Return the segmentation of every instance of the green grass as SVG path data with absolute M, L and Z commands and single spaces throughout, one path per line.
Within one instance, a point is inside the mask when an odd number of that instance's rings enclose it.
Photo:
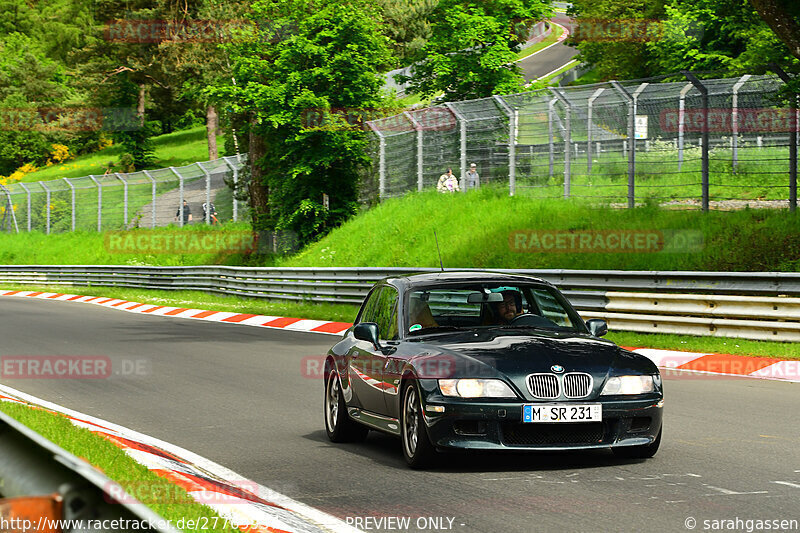
M 206 132 L 205 125 L 193 128 L 159 136 L 153 138 L 155 163 L 148 168 L 153 169 L 187 165 L 195 162 L 208 160 L 208 153 Z M 91 174 L 102 175 L 109 162 L 117 162 L 123 151 L 121 146 L 112 146 L 103 150 L 90 154 L 82 155 L 64 163 L 43 168 L 24 177 L 22 182 L 46 181 L 65 177 L 69 178 L 87 176 Z M 224 137 L 220 136 L 218 140 L 218 146 L 224 146 Z
M 518 59 L 522 59 L 531 55 L 539 51 L 556 42 L 563 33 L 564 31 L 561 26 L 551 23 L 553 28 L 550 35 L 540 42 L 528 48 L 521 51 L 517 54 Z
M 0 233 L 0 264 L 30 264 L 51 265 L 55 264 L 96 265 L 122 265 L 185 266 L 213 264 L 241 265 L 246 259 L 243 255 L 223 252 L 174 254 L 166 253 L 118 253 L 107 244 L 106 239 L 107 234 L 89 231 L 79 231 L 47 235 L 40 232 L 14 234 Z M 150 235 L 159 236 L 176 235 L 200 236 L 208 233 L 249 232 L 251 227 L 246 223 L 227 223 L 220 226 L 210 227 L 200 224 L 193 224 L 180 228 L 172 225 L 153 229 L 143 229 L 131 230 L 131 236 Z M 272 263 L 272 255 L 251 255 L 250 260 L 266 266 Z
M 633 332 L 609 332 L 606 338 L 621 346 L 636 348 L 641 347 L 679 350 L 696 352 L 717 353 L 762 357 L 771 357 L 785 359 L 800 359 L 800 343 L 786 342 L 769 342 L 735 338 L 701 337 L 682 335 L 637 333 Z
M 434 192 L 412 193 L 400 198 L 388 199 L 376 207 L 349 221 L 295 256 L 279 260 L 277 266 L 312 266 L 437 267 L 439 263 L 433 231 L 436 230 L 445 267 L 502 268 L 547 268 L 647 270 L 776 271 L 800 271 L 800 214 L 781 210 L 752 210 L 703 212 L 665 209 L 653 205 L 632 209 L 615 209 L 578 200 L 536 199 L 521 194 L 510 198 L 506 188 L 484 187 L 466 194 L 444 195 Z M 509 236 L 516 230 L 696 230 L 701 232 L 704 240 L 701 250 L 678 253 L 531 253 L 515 251 L 509 243 Z
M 136 462 L 122 450 L 104 438 L 94 434 L 87 429 L 76 427 L 64 416 L 24 405 L 7 402 L 0 402 L 0 410 L 17 420 L 67 451 L 84 459 L 124 487 L 128 486 L 141 501 L 162 517 L 175 523 L 179 520 L 201 519 L 205 523 L 209 524 L 209 528 L 201 531 L 217 531 L 234 532 L 233 528 L 223 528 L 224 521 L 209 507 L 196 503 L 186 491 L 151 472 L 144 466 Z M 212 528 L 215 523 L 218 527 Z

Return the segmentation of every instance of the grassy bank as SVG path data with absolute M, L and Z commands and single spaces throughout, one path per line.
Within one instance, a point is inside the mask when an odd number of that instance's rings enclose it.
M 282 260 L 279 266 L 384 266 L 439 267 L 433 230 L 437 231 L 444 267 L 605 269 L 638 270 L 783 271 L 800 270 L 800 215 L 783 210 L 746 210 L 727 212 L 678 211 L 649 206 L 633 209 L 613 209 L 579 201 L 534 199 L 523 195 L 509 197 L 506 189 L 485 188 L 467 194 L 443 195 L 433 192 L 417 193 L 389 200 L 350 221 L 295 256 Z M 517 251 L 512 233 L 520 230 L 539 230 L 626 231 L 631 230 L 694 231 L 703 238 L 698 251 L 630 253 L 557 253 Z
M 205 531 L 235 532 L 233 528 L 222 528 L 225 522 L 209 507 L 196 503 L 186 491 L 151 472 L 144 466 L 136 462 L 122 450 L 102 437 L 94 434 L 87 429 L 74 426 L 66 417 L 31 407 L 7 402 L 0 402 L 0 410 L 64 449 L 84 459 L 105 473 L 108 477 L 126 487 L 141 501 L 164 518 L 175 523 L 179 520 L 199 520 L 210 525 Z
M 149 168 L 165 168 L 171 166 L 181 166 L 208 160 L 208 153 L 206 131 L 204 125 L 159 136 L 153 138 L 155 163 Z M 50 166 L 26 175 L 21 181 L 28 182 L 87 176 L 91 174 L 102 175 L 109 162 L 117 162 L 123 151 L 122 147 L 118 145 L 90 154 L 82 155 L 61 164 Z M 224 137 L 218 137 L 218 146 L 223 146 Z

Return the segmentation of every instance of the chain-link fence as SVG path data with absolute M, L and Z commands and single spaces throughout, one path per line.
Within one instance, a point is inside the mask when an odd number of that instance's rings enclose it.
M 173 224 L 211 224 L 245 219 L 247 206 L 233 193 L 239 182 L 239 173 L 246 162 L 246 153 L 184 166 L 150 170 L 33 182 L 18 182 L 0 187 L 0 230 L 8 232 L 40 231 L 47 233 L 81 230 L 115 230 L 139 227 L 149 228 Z M 214 209 L 204 209 L 204 204 L 213 204 Z
M 703 206 L 706 210 L 711 202 L 734 200 L 776 200 L 775 205 L 796 205 L 796 154 L 798 121 L 796 107 L 781 101 L 782 80 L 774 75 L 747 75 L 739 78 L 699 80 L 688 72 L 681 81 L 663 81 L 668 78 L 603 83 L 572 87 L 554 88 L 441 105 L 368 122 L 374 135 L 375 176 L 366 181 L 378 184 L 375 191 L 380 199 L 438 187 L 441 175 L 451 167 L 463 192 L 473 186 L 501 184 L 512 194 L 527 194 L 539 197 L 586 197 L 631 206 L 650 197 L 660 202 Z M 478 176 L 466 174 L 473 163 Z

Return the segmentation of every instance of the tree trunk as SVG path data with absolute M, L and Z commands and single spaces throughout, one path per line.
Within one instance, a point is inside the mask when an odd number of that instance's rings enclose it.
M 253 227 L 255 231 L 272 229 L 271 225 L 269 203 L 269 188 L 265 181 L 265 177 L 260 161 L 266 153 L 266 147 L 263 138 L 257 133 L 258 123 L 254 116 L 251 116 L 249 132 L 249 146 L 248 163 L 250 171 L 249 191 L 251 212 Z
M 750 0 L 750 3 L 764 21 L 787 47 L 792 55 L 800 59 L 800 25 L 778 0 Z
M 218 123 L 218 116 L 214 106 L 209 104 L 206 111 L 207 113 L 207 128 L 208 148 L 209 160 L 214 160 L 218 159 L 217 141 Z
M 145 85 L 141 84 L 139 87 L 137 102 L 137 118 L 138 116 L 140 126 L 144 126 L 145 114 L 145 92 L 146 90 Z

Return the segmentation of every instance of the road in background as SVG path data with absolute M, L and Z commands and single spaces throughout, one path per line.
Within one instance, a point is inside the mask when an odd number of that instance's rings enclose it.
M 539 52 L 525 58 L 516 63 L 523 71 L 526 82 L 535 80 L 563 66 L 571 60 L 578 54 L 578 50 L 562 43 L 557 43 Z M 557 14 L 551 21 L 561 25 L 571 32 L 572 28 L 572 20 L 563 14 Z
M 432 473 L 407 470 L 397 440 L 374 433 L 362 444 L 331 444 L 325 436 L 322 418 L 322 382 L 307 375 L 304 357 L 323 355 L 337 337 L 134 314 L 74 303 L 0 298 L 0 357 L 31 355 L 109 356 L 115 372 L 130 372 L 137 360 L 142 374 L 113 375 L 106 379 L 0 379 L 5 385 L 82 412 L 114 422 L 196 452 L 274 490 L 339 517 L 413 516 L 411 531 L 438 531 L 431 527 L 416 529 L 416 517 L 453 517 L 452 529 L 459 532 L 604 531 L 686 531 L 685 521 L 717 519 L 800 519 L 800 431 L 797 402 L 800 384 L 749 379 L 699 376 L 666 377 L 665 435 L 660 452 L 649 461 L 621 461 L 606 452 L 535 455 L 458 455 L 445 457 Z

